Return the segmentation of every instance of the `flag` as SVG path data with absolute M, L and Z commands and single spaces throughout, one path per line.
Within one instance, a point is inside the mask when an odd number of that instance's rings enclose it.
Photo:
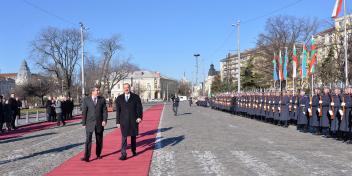
M 279 52 L 279 79 L 282 80 L 283 80 L 283 67 L 282 69 L 283 63 L 281 53 L 281 49 Z
M 332 18 L 336 18 L 339 14 L 341 10 L 342 6 L 342 0 L 336 0 L 334 8 L 332 14 Z
M 317 60 L 316 55 L 317 57 L 316 48 L 315 42 L 313 37 L 312 36 L 311 43 L 311 58 L 312 56 L 309 66 L 309 75 L 314 74 L 316 65 L 317 64 Z
M 274 67 L 273 74 L 274 80 L 277 81 L 278 80 L 277 69 L 276 57 L 276 53 L 274 51 L 274 57 L 272 62 Z
M 285 50 L 284 63 L 283 68 L 284 80 L 287 80 L 287 66 L 288 60 L 287 47 Z
M 303 55 L 301 68 L 302 72 L 302 79 L 307 77 L 307 72 L 306 68 L 307 62 L 307 52 L 305 44 L 303 46 Z
M 293 78 L 296 78 L 297 76 L 297 62 L 298 64 L 296 49 L 295 44 L 293 47 L 293 63 L 292 61 L 293 65 Z

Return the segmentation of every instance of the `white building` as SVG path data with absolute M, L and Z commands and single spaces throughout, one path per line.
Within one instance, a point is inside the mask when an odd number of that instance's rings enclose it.
M 142 101 L 147 102 L 147 101 L 157 99 L 166 100 L 176 93 L 178 85 L 177 81 L 162 75 L 158 72 L 146 71 L 135 71 L 122 80 L 117 84 L 114 87 L 111 92 L 113 97 L 115 98 L 123 93 L 123 84 L 128 82 L 131 86 L 131 91 L 141 96 Z

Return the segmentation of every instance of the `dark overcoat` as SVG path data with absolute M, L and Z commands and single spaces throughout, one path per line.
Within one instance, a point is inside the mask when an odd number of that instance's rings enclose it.
M 121 132 L 122 136 L 137 136 L 138 134 L 138 123 L 136 122 L 137 118 L 143 118 L 143 109 L 140 98 L 137 94 L 131 93 L 130 92 L 130 96 L 127 102 L 125 100 L 125 94 L 123 94 L 117 97 L 115 101 L 116 107 L 116 124 L 120 124 Z

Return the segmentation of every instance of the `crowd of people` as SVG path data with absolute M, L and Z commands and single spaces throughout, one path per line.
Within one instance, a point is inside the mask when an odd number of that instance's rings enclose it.
M 72 115 L 74 107 L 74 103 L 72 98 L 64 96 L 58 97 L 53 97 L 49 96 L 47 101 L 46 102 L 45 106 L 47 114 L 47 121 L 52 122 L 57 122 L 57 126 L 63 125 L 62 126 L 66 125 L 65 121 L 68 120 L 72 119 Z
M 16 95 L 15 93 L 11 93 L 10 97 L 7 98 L 1 95 L 0 98 L 0 132 L 15 130 L 19 127 L 16 126 L 16 119 L 20 119 L 21 116 L 22 102 Z M 53 98 L 49 96 L 47 101 L 45 105 L 47 116 L 47 122 L 57 122 L 57 126 L 65 125 L 65 120 L 69 120 L 72 119 L 72 115 L 74 107 L 74 103 L 72 98 L 63 96 L 59 97 L 53 97 Z
M 20 111 L 22 107 L 22 102 L 17 98 L 13 92 L 8 98 L 4 97 L 5 96 L 0 95 L 0 132 L 10 131 L 12 130 L 16 130 L 17 128 L 15 124 L 15 123 L 17 116 L 20 117 Z
M 335 138 L 350 143 L 352 142 L 352 134 L 351 129 L 352 123 L 351 119 L 352 113 L 352 87 L 348 87 L 342 90 L 339 88 L 335 88 L 331 91 L 329 87 L 324 87 L 322 94 L 320 88 L 315 88 L 313 95 L 307 94 L 304 90 L 300 90 L 295 93 L 291 91 L 249 92 L 234 94 L 221 94 L 209 99 L 207 103 L 198 103 L 205 106 L 209 104 L 214 109 L 224 110 L 241 116 L 259 120 L 285 127 L 292 125 L 296 125 L 297 129 L 302 132 L 308 132 L 317 135 L 321 135 L 328 138 Z

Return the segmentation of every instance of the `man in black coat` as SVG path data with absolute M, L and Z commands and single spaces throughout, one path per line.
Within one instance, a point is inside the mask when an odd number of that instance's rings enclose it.
M 11 115 L 10 116 L 10 122 L 11 128 L 15 130 L 16 129 L 18 128 L 15 125 L 16 117 L 16 113 L 18 108 L 18 104 L 15 98 L 15 93 L 11 93 L 11 97 L 10 97 L 8 102 L 10 106 Z
M 130 86 L 127 82 L 123 86 L 124 92 L 125 93 L 117 97 L 115 101 L 116 105 L 116 120 L 117 128 L 121 128 L 122 139 L 121 148 L 121 155 L 120 160 L 126 160 L 127 156 L 126 150 L 127 146 L 127 137 L 131 135 L 131 148 L 133 156 L 136 156 L 136 137 L 138 134 L 138 125 L 141 121 L 143 116 L 143 109 L 140 97 L 136 94 L 130 92 Z
M 180 100 L 177 94 L 171 98 L 173 103 L 173 108 L 174 114 L 176 117 L 177 114 L 179 103 Z
M 86 132 L 85 153 L 83 158 L 80 159 L 83 161 L 89 162 L 91 151 L 92 136 L 93 132 L 95 132 L 96 140 L 96 153 L 97 159 L 101 159 L 101 153 L 103 145 L 103 136 L 104 126 L 106 125 L 108 116 L 105 98 L 100 96 L 99 95 L 100 91 L 98 86 L 95 86 L 91 88 L 91 96 L 88 96 L 83 99 L 82 106 L 82 114 L 83 116 L 82 121 L 82 125 L 86 128 Z
M 52 104 L 52 100 L 50 96 L 48 96 L 48 100 L 46 101 L 45 108 L 46 106 L 47 120 L 48 122 L 52 122 L 53 120 Z

